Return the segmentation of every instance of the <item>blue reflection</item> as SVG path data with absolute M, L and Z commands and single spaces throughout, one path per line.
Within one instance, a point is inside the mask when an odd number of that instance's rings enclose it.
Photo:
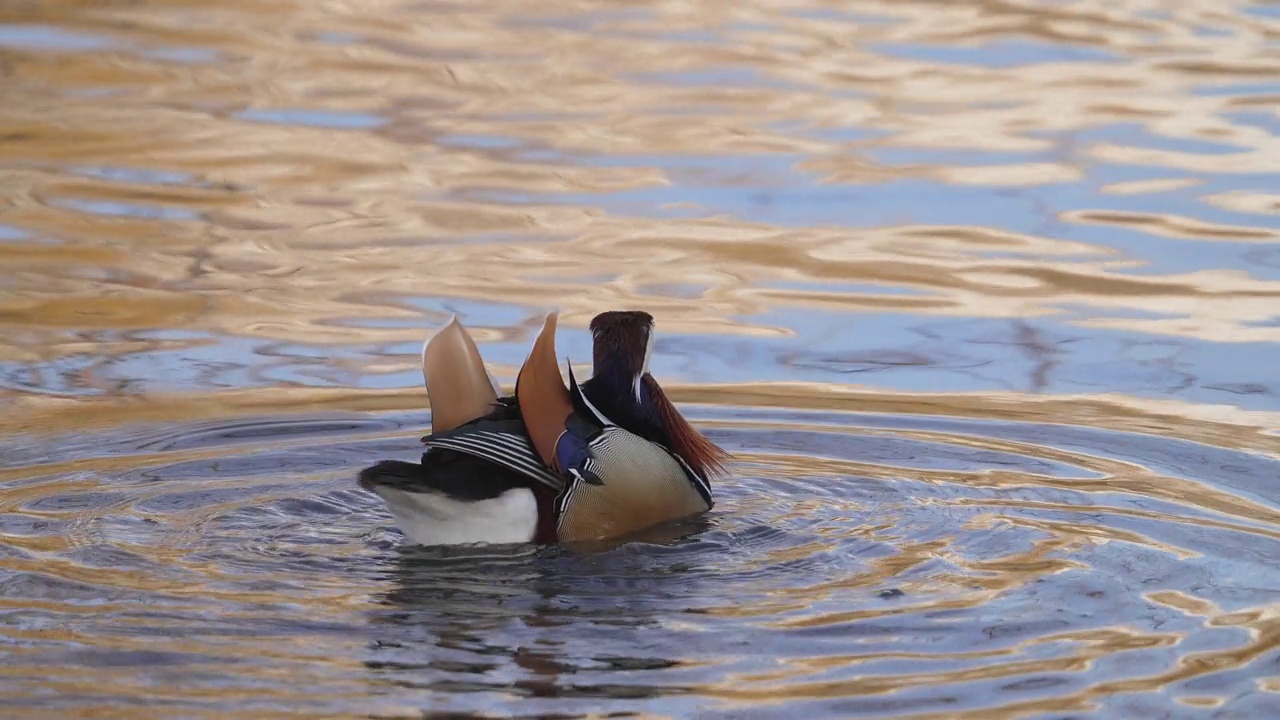
M 192 220 L 199 217 L 199 213 L 191 209 L 181 207 L 139 204 L 116 201 L 79 199 L 73 198 L 54 198 L 47 201 L 52 206 L 97 215 L 152 220 Z
M 107 37 L 38 24 L 0 24 L 0 46 L 20 50 L 53 50 L 77 52 L 85 52 L 108 49 L 117 46 L 115 42 Z
M 31 234 L 24 230 L 15 226 L 0 224 L 0 241 L 19 241 L 31 239 Z
M 1117 62 L 1122 59 L 1115 54 L 1091 47 L 1047 43 L 1010 39 L 995 41 L 971 47 L 893 43 L 880 43 L 869 46 L 872 50 L 892 56 L 918 59 L 949 65 L 995 68 L 1008 68 L 1050 62 Z
M 387 121 L 378 115 L 366 113 L 318 110 L 297 108 L 275 109 L 266 109 L 254 108 L 235 113 L 234 117 L 252 122 L 325 128 L 354 130 L 378 128 Z

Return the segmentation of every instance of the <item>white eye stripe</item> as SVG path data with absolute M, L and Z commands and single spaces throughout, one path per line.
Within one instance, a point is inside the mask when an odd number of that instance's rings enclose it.
M 651 324 L 648 330 L 645 351 L 641 373 L 642 375 L 649 372 L 651 358 L 654 342 L 655 335 L 653 326 Z
M 651 322 L 647 329 L 647 337 L 643 360 L 642 367 L 638 374 L 633 378 L 633 392 L 637 402 L 642 402 L 641 389 L 641 385 L 642 377 L 649 372 L 651 358 L 655 335 L 654 331 L 654 327 Z

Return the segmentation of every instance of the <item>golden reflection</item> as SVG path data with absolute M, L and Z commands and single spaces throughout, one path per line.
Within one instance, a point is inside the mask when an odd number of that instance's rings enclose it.
M 890 693 L 913 687 L 956 683 L 1003 678 L 1031 673 L 1075 672 L 1086 670 L 1093 661 L 1122 649 L 1175 645 L 1178 639 L 1168 634 L 1137 634 L 1120 629 L 1104 629 L 1068 636 L 1046 637 L 1037 642 L 1068 641 L 1075 643 L 1076 654 L 1042 660 L 1009 660 L 956 671 L 893 676 L 865 676 L 843 681 L 806 683 L 795 680 L 804 676 L 803 667 L 789 669 L 776 673 L 735 677 L 729 682 L 716 688 L 713 695 L 730 701 L 777 704 L 801 698 L 862 696 Z M 983 717 L 979 712 L 967 713 L 960 711 L 951 717 Z M 991 717 L 1017 717 L 1001 713 L 999 708 L 987 708 L 994 711 Z M 907 717 L 935 717 L 932 713 Z
M 743 318 L 779 306 L 993 317 L 1049 315 L 1065 302 L 1103 315 L 1117 310 L 1173 312 L 1178 320 L 1094 319 L 1085 324 L 1228 342 L 1278 340 L 1271 318 L 1280 285 L 1223 273 L 1127 275 L 1135 263 L 1107 248 L 1025 234 L 1005 250 L 1033 256 L 1035 264 L 989 258 L 970 238 L 950 243 L 942 229 L 909 221 L 883 227 L 779 229 L 720 216 L 686 220 L 620 216 L 593 206 L 592 196 L 667 186 L 674 179 L 649 157 L 794 155 L 794 168 L 842 185 L 912 177 L 952 184 L 1025 188 L 1078 181 L 1095 160 L 1198 173 L 1273 172 L 1275 136 L 1228 116 L 1237 97 L 1190 94 L 1196 86 L 1274 69 L 1277 60 L 1257 51 L 1266 21 L 1196 3 L 1157 19 L 1134 4 L 1075 3 L 1069 12 L 1029 3 L 859 3 L 858 12 L 899 20 L 891 23 L 803 17 L 765 3 L 729 12 L 715 42 L 684 42 L 669 33 L 719 24 L 693 7 L 654 6 L 642 17 L 602 17 L 595 33 L 578 32 L 524 4 L 431 15 L 428 23 L 399 21 L 399 6 L 382 0 L 341 8 L 277 2 L 270 11 L 232 0 L 199 9 L 203 23 L 180 21 L 190 4 L 172 0 L 76 13 L 77 3 L 34 5 L 0 18 L 52 25 L 120 45 L 110 53 L 18 52 L 0 94 L 10 176 L 6 222 L 61 243 L 58 250 L 23 249 L 8 265 L 12 291 L 0 304 L 0 323 L 36 330 L 23 349 L 45 361 L 65 354 L 61 328 L 148 326 L 281 340 L 344 343 L 406 342 L 407 332 L 377 327 L 333 327 L 336 319 L 385 317 L 389 309 L 352 291 L 376 287 L 384 297 L 433 295 L 562 308 L 568 321 L 606 305 L 642 305 L 661 313 L 667 327 L 721 335 L 764 330 Z M 1037 132 L 1069 133 L 1136 119 L 1157 137 L 1225 143 L 1239 152 L 1202 154 L 1097 141 L 1048 161 L 883 165 L 874 152 L 894 148 L 1036 153 L 1055 147 Z M 892 48 L 913 43 L 972 46 L 1012 34 L 1133 56 L 1133 62 L 1040 62 L 1002 67 L 933 62 Z M 1060 218 L 1193 241 L 1274 241 L 1270 227 L 1211 223 L 1186 216 L 1079 208 Z M 761 289 L 770 280 L 817 284 L 829 279 L 912 289 L 928 298 Z M 744 67 L 770 82 L 697 88 L 662 78 L 718 67 Z M 1204 202 L 1252 213 L 1273 212 L 1274 198 L 1264 193 L 1215 193 Z M 705 286 L 699 303 L 673 301 L 643 291 L 656 280 Z M 1189 178 L 1110 184 L 1116 193 L 1162 192 L 1188 187 Z M 606 283 L 571 280 L 571 274 L 606 258 L 617 275 Z M 842 141 L 821 131 L 853 127 L 884 133 L 882 138 Z M 1210 22 L 1228 37 L 1188 35 L 1182 22 Z M 198 61 L 166 63 L 162 50 L 192 48 Z M 1214 60 L 1172 60 L 1160 41 Z M 519 204 L 484 200 L 495 191 L 529 195 Z M 451 242 L 476 234 L 511 235 L 472 245 Z M 974 225 L 955 229 L 975 236 L 999 230 Z M 337 25 L 349 42 L 323 41 Z M 568 203 L 539 201 L 558 193 L 576 197 Z
M 1089 513 L 1102 513 L 1172 522 L 1180 522 L 1245 533 L 1254 533 L 1264 537 L 1280 539 L 1280 531 L 1248 525 L 1204 518 L 1179 516 L 1168 512 L 1147 512 L 1126 508 L 1111 507 L 1103 505 L 1093 505 L 1088 508 Z M 1066 532 L 1146 544 L 1185 558 L 1194 557 L 1195 553 L 1169 545 L 1155 542 L 1137 535 L 1109 528 L 1095 526 L 1057 525 L 1055 529 Z M 1022 500 L 962 500 L 954 501 L 958 505 L 1009 507 L 1077 512 L 1082 508 L 1073 505 Z M 1198 507 L 1200 502 L 1199 497 L 1185 498 L 1196 502 L 1188 504 Z
M 1062 215 L 1063 219 L 1073 222 L 1137 227 L 1144 231 L 1166 237 L 1197 240 L 1211 240 L 1216 239 L 1243 242 L 1274 242 L 1278 236 L 1276 232 L 1261 228 L 1238 226 L 1215 225 L 1173 215 L 1161 215 L 1107 211 L 1079 211 Z
M 1211 602 L 1179 592 L 1171 590 L 1167 591 L 1160 591 L 1146 594 L 1146 598 L 1152 601 L 1175 608 L 1190 615 L 1209 617 L 1219 612 L 1216 606 Z
M 1131 195 L 1168 192 L 1196 186 L 1200 181 L 1190 178 L 1166 178 L 1162 179 L 1122 182 L 1112 183 L 1101 187 L 1102 192 L 1119 195 Z
M 1213 708 L 1222 706 L 1227 701 L 1223 698 L 1211 697 L 1180 697 L 1177 701 L 1195 707 Z
M 1206 196 L 1205 201 L 1228 210 L 1263 215 L 1275 215 L 1280 214 L 1280 195 L 1270 193 L 1236 191 Z
M 12 657 L 0 670 L 22 699 L 98 698 L 108 689 L 195 717 L 216 704 L 264 717 L 307 698 L 337 715 L 416 714 L 441 695 L 479 687 L 490 702 L 548 702 L 557 691 L 603 706 L 637 688 L 599 680 L 597 648 L 571 673 L 560 653 L 576 632 L 689 629 L 666 654 L 691 654 L 719 628 L 800 637 L 891 619 L 898 644 L 914 640 L 908 619 L 969 620 L 1043 584 L 1095 573 L 1089 553 L 1144 551 L 1200 573 L 1218 549 L 1186 541 L 1198 533 L 1261 542 L 1280 540 L 1280 512 L 1268 497 L 1221 484 L 1054 440 L 1053 430 L 1086 428 L 1280 459 L 1280 416 L 1266 382 L 1240 390 L 1256 403 L 1193 402 L 1177 390 L 1140 396 L 1124 377 L 1092 393 L 1045 386 L 1043 367 L 1062 360 L 1036 338 L 1038 394 L 935 386 L 914 392 L 836 382 L 787 382 L 789 368 L 761 367 L 758 381 L 674 386 L 673 400 L 725 410 L 833 411 L 782 425 L 836 443 L 860 438 L 953 452 L 1007 454 L 1057 466 L 954 468 L 917 456 L 854 460 L 786 447 L 746 447 L 722 512 L 694 540 L 744 576 L 800 568 L 747 601 L 726 591 L 732 572 L 670 564 L 674 600 L 608 582 L 631 548 L 552 559 L 548 576 L 578 572 L 605 586 L 603 611 L 549 580 L 537 612 L 515 609 L 510 629 L 450 627 L 448 648 L 417 623 L 403 624 L 411 681 L 370 679 L 364 627 L 382 616 L 383 519 L 357 507 L 346 465 L 293 474 L 272 467 L 186 479 L 166 472 L 187 463 L 211 467 L 242 450 L 285 453 L 315 447 L 316 437 L 270 438 L 191 448 L 126 447 L 139 428 L 295 414 L 415 412 L 426 422 L 426 394 L 381 382 L 416 369 L 421 337 L 460 305 L 479 343 L 525 343 L 548 308 L 579 331 L 601 307 L 641 307 L 656 314 L 675 358 L 699 360 L 697 342 L 726 347 L 725 365 L 758 362 L 735 348 L 809 343 L 811 317 L 853 337 L 884 316 L 935 344 L 924 325 L 1005 319 L 1136 345 L 1176 343 L 1190 353 L 1230 355 L 1226 372 L 1268 376 L 1266 348 L 1280 340 L 1276 262 L 1280 136 L 1274 131 L 1280 26 L 1259 5 L 1135 0 L 914 0 L 627 3 L 478 3 L 21 0 L 0 5 L 0 430 L 27 454 L 0 463 L 1 605 L 19 619 L 0 630 Z M 1192 709 L 1230 702 L 1181 682 L 1268 661 L 1280 646 L 1278 606 L 1221 604 L 1175 587 L 1132 585 L 1118 592 L 1186 622 L 1171 630 L 1130 614 L 988 647 L 858 652 L 814 642 L 761 668 L 731 656 L 670 661 L 705 673 L 666 688 L 735 706 L 880 696 L 973 683 L 998 690 L 971 709 L 896 708 L 900 718 L 1000 718 L 1089 711 L 1124 693 L 1165 693 Z M 234 661 L 233 683 L 151 683 L 139 668 L 108 663 L 132 653 L 189 658 L 194 679 Z M 935 419 L 1011 422 L 1045 431 L 1043 442 L 918 428 Z M 452 691 L 422 684 L 421 648 L 459 653 Z M 781 423 L 716 415 L 707 427 L 765 438 Z M 415 430 L 378 427 L 344 440 L 412 446 Z M 757 520 L 765 535 L 804 526 L 788 544 L 757 544 L 733 518 Z M 879 549 L 828 572 L 824 562 L 847 541 Z M 863 427 L 856 412 L 918 421 L 917 430 Z M 1132 672 L 1099 672 L 1116 653 L 1152 651 Z M 811 479 L 856 479 L 875 488 L 862 497 L 840 484 L 803 494 Z M 280 507 L 296 501 L 347 514 L 294 517 Z M 926 533 L 900 522 L 911 509 L 943 519 Z M 314 353 L 279 376 L 285 344 Z M 1223 633 L 1203 651 L 1178 646 L 1197 631 Z M 687 602 L 675 615 L 644 615 L 644 602 Z M 1007 690 L 1028 675 L 1081 681 Z M 217 534 L 241 512 L 254 521 L 228 541 Z M 1171 358 L 1196 389 L 1197 359 Z M 647 544 L 678 556 L 682 534 Z M 186 494 L 191 507 L 155 510 L 168 496 Z M 1262 676 L 1251 687 L 1280 694 L 1280 682 Z M 1123 376 L 1126 356 L 1098 359 Z M 858 603 L 888 586 L 904 595 Z M 622 600 L 642 618 L 610 616 Z M 1136 529 L 1156 522 L 1178 540 Z M 907 670 L 867 670 L 894 659 Z
M 871 392 L 848 386 L 814 383 L 756 383 L 749 385 L 672 386 L 668 393 L 679 403 L 929 415 L 1074 425 L 1168 436 L 1222 447 L 1280 455 L 1280 413 L 1210 405 L 1112 395 L 1084 395 L 1060 397 L 1007 394 L 951 393 L 943 394 Z M 277 387 L 271 388 L 138 396 L 73 398 L 15 393 L 0 394 L 17 411 L 0 417 L 0 428 L 12 433 L 47 434 L 78 430 L 106 430 L 132 422 L 178 421 L 321 411 L 355 411 L 428 410 L 426 394 L 415 388 L 383 390 L 370 389 Z M 1124 465 L 1102 459 L 1079 458 L 1087 467 L 1108 473 Z M 1016 448 L 1019 444 L 1001 440 L 1001 447 Z M 1056 459 L 1054 448 L 1042 449 Z

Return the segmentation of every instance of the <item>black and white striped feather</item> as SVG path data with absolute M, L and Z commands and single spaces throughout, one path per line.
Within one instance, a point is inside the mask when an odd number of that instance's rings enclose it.
M 482 420 L 468 424 L 447 432 L 430 435 L 422 439 L 427 448 L 446 449 L 483 459 L 522 474 L 556 491 L 561 490 L 565 484 L 565 478 L 547 467 L 537 455 L 521 423 L 508 421 L 486 421 Z

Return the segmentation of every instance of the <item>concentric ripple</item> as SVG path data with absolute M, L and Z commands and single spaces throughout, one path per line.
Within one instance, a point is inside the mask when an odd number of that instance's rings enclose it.
M 707 717 L 850 716 L 992 718 L 1102 710 L 1129 717 L 1224 704 L 1261 718 L 1277 690 L 1256 679 L 1276 674 L 1280 620 L 1269 578 L 1280 560 L 1280 510 L 1264 485 L 1240 493 L 1203 481 L 1230 466 L 1239 478 L 1280 477 L 1276 456 L 1153 435 L 1075 426 L 920 415 L 826 412 L 719 406 L 691 414 L 739 458 L 710 515 L 647 531 L 627 542 L 574 547 L 406 548 L 377 499 L 353 485 L 354 470 L 378 457 L 413 457 L 421 415 L 385 414 L 213 422 L 133 430 L 99 442 L 98 463 L 122 459 L 121 470 L 84 471 L 74 459 L 6 471 L 0 511 L 4 662 L 12 703 L 75 714 L 102 705 L 191 713 L 233 707 L 248 715 L 299 712 L 396 716 L 419 711 L 522 715 L 590 712 L 607 700 L 611 712 Z M 51 679 L 42 669 L 56 664 L 70 669 Z
M 0 717 L 564 716 L 1004 718 L 1280 718 L 1280 372 L 1280 8 L 1274 0 L 763 0 L 719 2 L 8 0 L 0 14 Z M 356 470 L 381 457 L 414 458 L 421 429 L 421 341 L 454 314 L 472 331 L 488 367 L 509 387 L 548 309 L 562 310 L 558 349 L 584 368 L 591 354 L 590 318 L 604 309 L 646 309 L 658 319 L 652 371 L 739 460 L 709 516 L 594 547 L 406 549 L 379 501 L 354 485 Z

